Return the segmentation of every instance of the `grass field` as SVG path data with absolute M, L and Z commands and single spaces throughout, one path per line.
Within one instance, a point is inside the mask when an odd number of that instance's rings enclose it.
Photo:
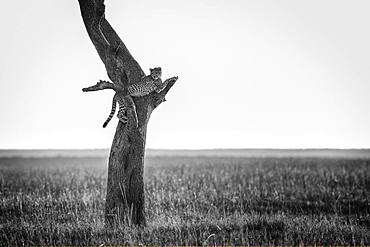
M 167 245 L 294 245 L 303 244 L 370 245 L 370 159 L 353 159 L 289 157 L 274 158 L 230 157 L 155 156 L 147 158 L 145 171 L 146 191 L 146 211 L 148 226 L 143 229 L 127 226 L 109 230 L 104 228 L 104 206 L 107 173 L 106 158 L 67 158 L 63 157 L 33 158 L 0 158 L 0 245 L 98 245 L 102 244 Z

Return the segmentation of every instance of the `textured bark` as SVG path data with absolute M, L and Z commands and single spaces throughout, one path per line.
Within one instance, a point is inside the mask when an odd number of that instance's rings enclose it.
M 111 225 L 117 223 L 129 223 L 141 225 L 146 225 L 144 202 L 144 182 L 143 178 L 146 132 L 149 119 L 152 112 L 161 102 L 165 101 L 165 95 L 177 80 L 177 77 L 173 77 L 165 81 L 168 83 L 165 89 L 159 93 L 154 92 L 146 96 L 140 97 L 133 97 L 122 94 L 125 103 L 128 110 L 128 124 L 123 124 L 119 121 L 116 131 L 109 156 L 107 190 L 105 216 L 107 225 Z M 129 84 L 137 82 L 145 75 L 140 66 L 132 56 L 122 41 L 105 18 L 104 14 L 105 10 L 104 1 L 100 0 L 79 0 L 80 7 L 82 18 L 89 36 L 106 68 L 109 77 L 113 83 L 101 82 L 96 85 L 83 89 L 84 92 L 108 89 L 126 88 Z M 97 28 L 100 22 L 101 29 Z

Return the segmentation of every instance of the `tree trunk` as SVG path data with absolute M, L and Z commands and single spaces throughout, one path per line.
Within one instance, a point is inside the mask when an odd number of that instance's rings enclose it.
M 144 202 L 144 178 L 143 180 L 145 147 L 147 125 L 152 112 L 164 99 L 166 94 L 176 81 L 178 77 L 173 77 L 166 80 L 167 85 L 165 89 L 159 93 L 154 92 L 146 96 L 140 97 L 134 97 L 122 95 L 127 111 L 128 119 L 128 123 L 124 124 L 119 121 L 112 145 L 109 158 L 105 217 L 107 225 L 112 225 L 116 223 L 125 223 L 141 225 L 146 225 Z M 83 20 L 89 36 L 106 68 L 109 77 L 114 83 L 100 82 L 93 86 L 83 89 L 83 91 L 93 91 L 105 89 L 110 89 L 117 90 L 123 86 L 127 91 L 127 85 L 138 82 L 145 75 L 140 66 L 132 56 L 124 44 L 105 18 L 105 11 L 104 0 L 79 0 L 80 9 Z

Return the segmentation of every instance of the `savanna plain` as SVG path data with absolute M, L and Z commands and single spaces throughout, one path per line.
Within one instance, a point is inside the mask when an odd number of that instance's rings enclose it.
M 141 228 L 126 224 L 108 230 L 104 225 L 104 209 L 107 173 L 107 157 L 0 157 L 0 245 L 29 245 L 169 245 L 333 245 L 370 245 L 370 159 L 365 157 L 283 156 L 271 156 L 205 155 L 199 153 L 195 155 L 150 155 L 146 158 L 145 171 L 145 184 L 147 227 Z

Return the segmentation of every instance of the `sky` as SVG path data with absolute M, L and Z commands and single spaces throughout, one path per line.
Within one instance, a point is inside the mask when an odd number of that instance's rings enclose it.
M 148 124 L 147 148 L 193 149 L 206 148 L 370 148 L 370 47 L 369 16 L 370 1 L 316 0 L 307 1 L 285 0 L 134 0 L 106 0 L 106 17 L 146 73 L 153 67 L 161 66 L 163 79 L 178 75 L 179 79 L 167 95 L 167 100 L 154 111 Z M 82 20 L 77 0 L 36 0 L 30 1 L 7 1 L 0 16 L 1 37 L 0 76 L 0 149 L 77 148 L 107 148 L 111 145 L 118 120 L 116 116 L 106 129 L 101 128 L 109 114 L 114 91 L 83 93 L 81 88 L 95 84 L 99 79 L 108 80 L 105 69 L 89 39 Z

